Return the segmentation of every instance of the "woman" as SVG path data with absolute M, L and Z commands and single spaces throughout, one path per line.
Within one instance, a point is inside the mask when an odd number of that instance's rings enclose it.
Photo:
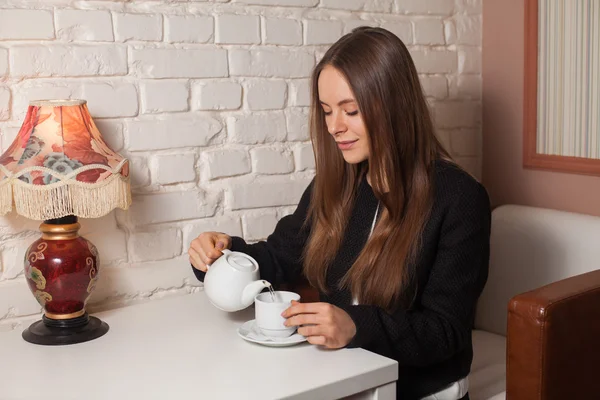
M 254 257 L 260 265 L 261 278 L 276 283 L 293 282 L 303 275 L 319 290 L 321 303 L 294 303 L 284 314 L 288 325 L 293 326 L 312 343 L 330 348 L 361 347 L 397 360 L 399 364 L 398 397 L 404 400 L 421 399 L 468 399 L 466 388 L 473 353 L 471 336 L 476 302 L 487 279 L 489 251 L 490 207 L 486 190 L 474 179 L 454 164 L 437 139 L 415 67 L 408 51 L 401 40 L 386 30 L 375 28 L 359 28 L 342 38 L 330 48 L 312 74 L 311 133 L 316 162 L 316 176 L 303 195 L 295 212 L 279 221 L 273 234 L 265 241 L 250 245 L 239 238 L 216 232 L 205 232 L 192 242 L 189 254 L 196 275 L 202 280 L 206 266 L 220 256 L 223 248 L 244 252 Z

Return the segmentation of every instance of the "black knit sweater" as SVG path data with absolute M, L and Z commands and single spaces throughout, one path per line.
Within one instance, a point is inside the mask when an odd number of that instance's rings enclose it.
M 360 347 L 399 361 L 399 379 L 397 383 L 397 398 L 404 400 L 416 400 L 440 390 L 449 384 L 469 374 L 473 354 L 471 332 L 473 325 L 476 302 L 486 282 L 488 270 L 491 210 L 487 192 L 475 179 L 451 163 L 439 161 L 435 164 L 434 195 L 433 207 L 423 233 L 421 247 L 415 262 L 411 295 L 414 299 L 409 307 L 402 307 L 391 315 L 379 307 L 368 305 L 353 305 L 350 292 L 337 290 L 336 285 L 356 259 L 368 238 L 378 202 L 370 186 L 363 180 L 358 189 L 354 207 L 338 255 L 328 269 L 327 282 L 332 291 L 327 295 L 321 293 L 321 299 L 345 310 L 352 318 L 358 330 L 348 347 Z M 310 201 L 311 184 L 304 193 L 295 212 L 281 219 L 266 241 L 250 244 L 237 237 L 233 237 L 232 250 L 249 254 L 259 262 L 261 278 L 276 283 L 295 281 L 302 271 L 301 255 L 309 234 L 308 229 L 302 229 Z M 201 281 L 205 274 L 193 269 Z

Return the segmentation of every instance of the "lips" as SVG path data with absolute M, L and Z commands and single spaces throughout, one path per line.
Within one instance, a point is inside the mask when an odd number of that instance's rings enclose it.
M 341 150 L 348 150 L 352 148 L 352 146 L 359 140 L 352 140 L 350 141 L 336 141 L 336 142 L 338 146 Z

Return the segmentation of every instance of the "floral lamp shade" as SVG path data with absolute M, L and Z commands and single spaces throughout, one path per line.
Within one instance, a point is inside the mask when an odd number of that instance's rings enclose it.
M 15 140 L 0 158 L 0 215 L 12 210 L 13 202 L 19 214 L 34 220 L 46 220 L 72 215 L 79 217 L 92 218 L 103 216 L 115 208 L 127 209 L 131 203 L 128 160 L 108 147 L 89 114 L 85 100 L 31 101 L 23 124 Z

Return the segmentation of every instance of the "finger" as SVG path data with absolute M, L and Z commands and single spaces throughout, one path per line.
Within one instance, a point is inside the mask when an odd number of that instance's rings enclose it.
M 206 249 L 206 253 L 207 257 L 213 261 L 214 261 L 221 257 L 223 254 L 222 250 L 225 248 L 223 243 L 221 242 L 215 242 L 213 247 L 208 249 Z
M 202 261 L 200 255 L 192 248 L 191 247 L 188 251 L 189 258 L 191 263 L 193 267 L 201 271 L 206 272 L 207 270 L 206 264 Z
M 306 326 L 302 326 L 298 328 L 297 332 L 301 335 L 305 337 L 316 336 L 324 336 L 322 326 L 320 325 L 310 325 Z
M 291 306 L 285 310 L 282 314 L 283 318 L 288 318 L 294 315 L 301 314 L 313 314 L 326 312 L 331 305 L 327 303 L 305 303 L 293 302 Z
M 192 241 L 190 246 L 206 261 L 211 257 L 207 257 L 207 253 L 214 248 L 214 242 L 211 238 L 212 234 L 203 233 Z
M 207 256 L 205 250 L 202 248 L 200 248 L 197 252 L 199 256 L 203 263 L 209 266 L 214 262 L 214 259 L 211 258 Z
M 309 336 L 308 338 L 307 336 L 307 341 L 312 344 L 326 346 L 327 341 L 325 337 L 323 336 Z
M 310 324 L 318 324 L 321 322 L 318 314 L 300 314 L 291 317 L 287 319 L 284 323 L 285 326 L 298 326 Z
M 192 242 L 192 246 L 200 256 L 202 260 L 206 265 L 210 265 L 223 254 L 219 251 L 214 250 L 214 240 L 204 236 L 200 236 Z
M 231 247 L 231 238 L 228 234 L 219 233 L 216 240 L 216 247 L 220 250 L 226 249 L 230 249 Z
M 202 237 L 198 237 L 191 242 L 190 247 L 192 249 L 196 252 L 204 264 L 211 264 L 210 259 L 206 255 L 203 242 Z
M 223 255 L 222 250 L 231 248 L 231 240 L 229 236 L 225 234 L 219 234 L 215 234 L 212 238 L 212 248 L 207 249 L 206 253 L 208 257 L 210 257 L 213 261 L 217 259 Z

